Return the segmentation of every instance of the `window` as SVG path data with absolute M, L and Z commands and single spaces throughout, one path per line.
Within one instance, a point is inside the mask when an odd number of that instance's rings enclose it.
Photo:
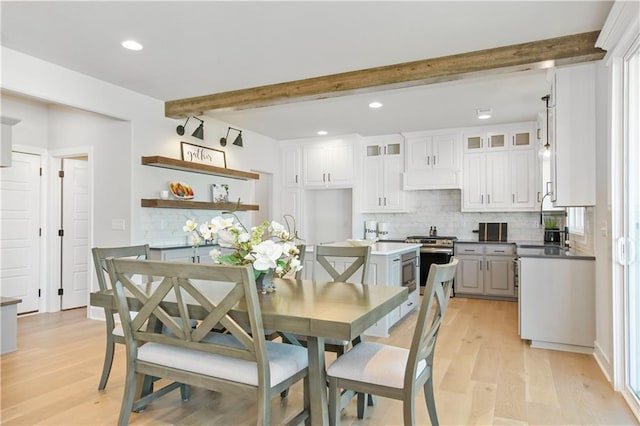
M 572 207 L 567 209 L 567 224 L 570 234 L 585 235 L 585 225 L 584 227 L 585 207 Z

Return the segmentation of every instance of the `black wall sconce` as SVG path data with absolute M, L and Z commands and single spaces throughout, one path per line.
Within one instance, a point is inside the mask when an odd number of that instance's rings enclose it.
M 241 130 L 230 127 L 229 126 L 225 137 L 220 138 L 220 145 L 224 147 L 225 146 L 227 145 L 228 135 L 229 137 L 229 132 L 232 130 L 239 132 L 238 136 L 237 136 L 232 144 L 241 147 L 243 146 L 242 132 Z
M 182 136 L 185 132 L 185 128 L 190 118 L 193 118 L 201 122 L 200 123 L 200 124 L 195 130 L 192 134 L 193 137 L 203 140 L 204 138 L 204 129 L 203 125 L 204 121 L 194 116 L 192 117 L 188 117 L 184 125 L 181 125 L 177 126 L 176 130 L 178 135 Z

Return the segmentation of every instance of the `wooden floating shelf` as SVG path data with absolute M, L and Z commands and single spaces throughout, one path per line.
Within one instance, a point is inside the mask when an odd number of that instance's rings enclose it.
M 242 211 L 259 211 L 259 205 L 228 203 L 217 203 L 186 200 L 158 199 L 141 199 L 141 207 L 166 208 L 195 209 L 233 211 L 237 210 Z
M 255 179 L 256 181 L 261 176 L 257 173 L 248 172 L 196 163 L 159 156 L 143 156 L 141 159 L 141 164 L 144 165 L 177 170 L 206 174 L 243 180 Z

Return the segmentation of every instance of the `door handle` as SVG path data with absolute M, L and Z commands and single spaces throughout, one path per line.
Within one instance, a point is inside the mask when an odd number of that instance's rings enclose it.
M 619 237 L 617 240 L 617 251 L 616 249 L 617 255 L 617 259 L 618 264 L 622 266 L 626 266 L 627 265 L 627 261 L 625 253 L 626 253 L 625 247 L 626 239 L 625 237 Z

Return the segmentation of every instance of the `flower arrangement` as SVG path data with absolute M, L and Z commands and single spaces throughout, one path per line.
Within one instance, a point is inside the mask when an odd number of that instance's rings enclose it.
M 194 247 L 206 242 L 213 242 L 216 238 L 220 246 L 234 249 L 233 253 L 223 254 L 221 250 L 215 249 L 211 250 L 209 254 L 216 264 L 243 265 L 252 264 L 256 278 L 262 273 L 273 273 L 276 277 L 281 277 L 290 271 L 299 271 L 302 267 L 299 257 L 299 250 L 295 243 L 295 237 L 281 224 L 274 221 L 270 222 L 266 221 L 248 231 L 235 216 L 228 218 L 220 216 L 214 217 L 210 222 L 199 225 L 192 219 L 187 220 L 182 230 L 189 233 Z

